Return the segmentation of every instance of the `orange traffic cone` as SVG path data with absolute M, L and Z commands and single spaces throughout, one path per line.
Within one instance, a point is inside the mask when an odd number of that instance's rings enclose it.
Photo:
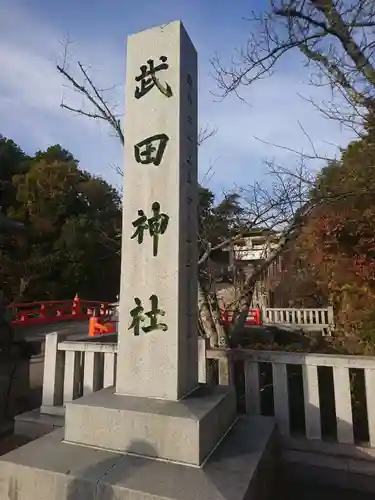
M 96 335 L 96 326 L 98 322 L 98 318 L 95 316 L 93 316 L 89 318 L 89 337 L 92 337 Z

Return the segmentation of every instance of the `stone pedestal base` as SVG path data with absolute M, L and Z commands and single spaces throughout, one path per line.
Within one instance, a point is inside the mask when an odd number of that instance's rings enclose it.
M 96 392 L 66 405 L 65 426 L 65 441 L 82 445 L 90 446 L 123 453 L 129 452 L 148 457 L 156 457 L 166 460 L 200 466 L 235 421 L 236 413 L 235 392 L 228 387 L 202 385 L 195 391 L 180 401 L 169 401 L 140 397 L 116 395 L 113 387 Z
M 196 467 L 126 454 L 122 454 L 62 442 L 64 431 L 60 429 L 6 455 L 0 457 L 0 500 L 140 500 L 160 499 L 167 500 L 268 500 L 276 497 L 270 487 L 277 487 L 274 473 L 278 457 L 276 451 L 274 425 L 273 419 L 265 417 L 243 417 L 238 420 L 203 467 Z

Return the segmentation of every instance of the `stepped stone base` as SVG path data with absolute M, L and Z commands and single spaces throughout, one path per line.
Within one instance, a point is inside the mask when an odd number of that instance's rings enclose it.
M 126 454 L 121 454 L 63 442 L 64 430 L 60 429 L 6 455 L 0 457 L 0 499 L 19 500 L 148 500 L 154 499 L 189 500 L 269 500 L 275 496 L 278 486 L 276 482 L 278 460 L 274 420 L 266 417 L 240 417 L 203 467 L 196 467 Z
M 107 388 L 84 397 L 66 405 L 65 426 L 65 441 L 125 453 L 129 452 L 148 457 L 157 457 L 167 460 L 200 466 L 235 421 L 236 415 L 235 392 L 228 387 L 203 385 L 180 401 L 170 401 L 114 394 L 114 387 Z

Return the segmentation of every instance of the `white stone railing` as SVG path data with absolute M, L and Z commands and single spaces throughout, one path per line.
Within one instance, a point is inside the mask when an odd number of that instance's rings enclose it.
M 223 385 L 237 385 L 237 393 L 241 398 L 241 391 L 244 396 L 245 410 L 248 414 L 255 415 L 266 414 L 263 410 L 264 396 L 272 399 L 273 413 L 283 437 L 289 439 L 293 434 L 291 418 L 292 408 L 300 405 L 304 411 L 304 437 L 311 442 L 322 442 L 322 428 L 325 424 L 326 412 L 322 412 L 321 391 L 332 394 L 332 401 L 336 439 L 336 443 L 354 444 L 355 428 L 357 424 L 353 418 L 352 392 L 350 374 L 353 369 L 362 376 L 365 419 L 368 438 L 364 440 L 368 449 L 375 448 L 375 357 L 334 355 L 239 349 L 209 349 L 205 340 L 199 338 L 199 382 L 214 381 Z M 66 403 L 89 393 L 114 384 L 117 352 L 117 344 L 113 342 L 63 341 L 56 332 L 46 336 L 43 394 L 41 413 L 63 415 Z M 296 367 L 299 371 L 301 391 L 297 395 L 290 390 Z M 322 379 L 320 367 L 330 371 L 330 377 Z M 268 380 L 264 380 L 265 366 L 269 371 Z M 241 388 L 241 377 L 244 383 Z
M 322 331 L 325 335 L 330 335 L 334 328 L 333 306 L 325 308 L 296 309 L 292 308 L 262 308 L 262 322 L 265 324 L 280 324 L 296 326 L 306 330 L 310 330 Z
M 64 340 L 67 334 L 55 333 L 46 334 L 45 341 L 43 383 L 41 413 L 49 415 L 65 415 L 65 404 L 83 396 L 115 384 L 117 353 L 116 335 L 112 335 L 114 342 L 108 342 L 109 334 L 101 342 L 97 338 L 81 341 L 77 340 L 71 341 Z M 205 345 L 199 342 L 198 347 L 203 350 L 200 356 L 205 356 Z M 206 372 L 205 369 L 199 376 L 201 382 L 205 382 Z
M 57 333 L 46 334 L 43 387 L 41 413 L 56 415 L 64 414 L 64 407 L 66 403 L 100 389 L 114 385 L 117 350 L 117 342 L 82 341 L 63 341 L 64 336 Z
M 325 422 L 321 411 L 320 392 L 323 380 L 318 376 L 318 367 L 329 367 L 332 371 L 333 398 L 337 443 L 354 444 L 354 430 L 350 375 L 349 370 L 361 371 L 364 378 L 364 407 L 366 412 L 368 437 L 365 447 L 375 448 L 375 357 L 334 355 L 237 349 L 233 350 L 217 349 L 205 349 L 205 343 L 202 339 L 200 350 L 200 378 L 202 382 L 208 377 L 210 363 L 215 360 L 218 365 L 218 377 L 219 383 L 235 384 L 235 360 L 241 369 L 244 376 L 244 394 L 246 413 L 253 415 L 262 415 L 262 391 L 268 388 L 273 400 L 274 415 L 281 433 L 285 438 L 290 438 L 292 434 L 290 414 L 292 405 L 297 403 L 291 400 L 289 366 L 298 364 L 301 368 L 302 385 L 301 404 L 303 399 L 305 430 L 304 437 L 310 440 L 322 440 L 322 426 Z M 272 382 L 265 388 L 261 374 L 266 363 L 272 370 Z M 330 389 L 329 384 L 325 378 L 324 382 L 326 394 Z

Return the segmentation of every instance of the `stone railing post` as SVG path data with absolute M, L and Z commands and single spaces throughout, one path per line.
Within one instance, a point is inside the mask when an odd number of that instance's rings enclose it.
M 227 355 L 219 360 L 218 367 L 219 374 L 218 372 L 219 385 L 225 385 L 230 386 L 234 385 L 234 359 L 229 355 Z
M 42 400 L 41 413 L 53 414 L 55 413 L 54 408 L 63 406 L 64 365 L 65 359 L 65 353 L 62 351 L 58 351 L 59 334 L 55 332 L 46 335 L 45 340 L 45 351 Z
M 206 357 L 207 343 L 207 339 L 200 337 L 198 339 L 198 382 L 201 383 L 207 383 L 207 361 Z
M 329 305 L 327 309 L 328 311 L 328 324 L 333 326 L 334 324 L 334 315 L 333 306 Z
M 329 307 L 328 305 L 327 311 L 328 327 L 326 333 L 329 336 L 331 336 L 335 328 L 334 315 L 334 310 L 332 305 L 330 305 Z
M 262 305 L 260 309 L 260 323 L 262 324 L 267 322 L 266 320 L 267 316 L 266 311 L 267 309 L 265 305 Z

